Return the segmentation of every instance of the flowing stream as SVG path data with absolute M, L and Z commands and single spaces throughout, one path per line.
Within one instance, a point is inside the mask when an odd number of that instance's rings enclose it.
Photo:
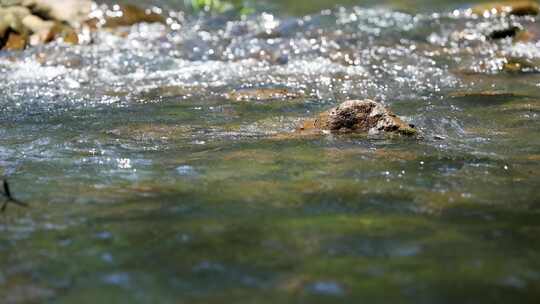
M 343 1 L 339 8 L 330 1 L 257 1 L 252 15 L 183 13 L 180 1 L 145 1 L 137 4 L 157 5 L 172 11 L 167 24 L 139 24 L 117 32 L 99 31 L 90 45 L 68 46 L 55 43 L 18 52 L 0 52 L 0 175 L 8 179 L 15 197 L 31 205 L 29 209 L 10 205 L 0 217 L 0 298 L 7 303 L 489 303 L 539 303 L 540 286 L 540 19 L 531 16 L 477 17 L 466 10 L 466 2 L 425 2 L 416 9 L 411 1 L 387 3 Z M 420 131 L 419 139 L 333 135 L 307 138 L 290 136 L 299 122 L 343 101 L 366 98 L 380 101 Z M 490 34 L 517 26 L 528 33 L 526 39 L 511 38 L 491 39 Z

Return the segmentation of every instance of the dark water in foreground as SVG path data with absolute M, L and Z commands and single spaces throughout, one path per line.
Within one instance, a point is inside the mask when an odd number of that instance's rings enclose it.
M 242 20 L 233 16 L 181 17 L 176 31 L 161 25 L 142 25 L 127 29 L 128 37 L 102 32 L 93 45 L 72 47 L 53 45 L 20 53 L 0 53 L 0 109 L 0 169 L 11 182 L 15 196 L 31 204 L 30 210 L 12 206 L 0 218 L 0 298 L 2 303 L 448 303 L 538 303 L 540 296 L 540 75 L 540 29 L 537 17 L 475 18 L 442 4 L 435 14 L 422 12 L 406 13 L 393 9 L 342 8 L 302 17 L 286 17 L 297 13 L 291 6 L 280 15 L 259 13 Z M 350 98 L 372 98 L 383 102 L 422 132 L 422 139 L 328 136 L 316 138 L 283 138 L 298 121 Z M 254 88 L 279 88 L 294 93 L 296 98 L 236 101 L 226 98 L 227 91 Z M 490 30 L 510 24 L 523 26 L 533 37 L 526 41 L 484 39 Z M 522 71 L 509 70 L 504 64 L 522 62 Z

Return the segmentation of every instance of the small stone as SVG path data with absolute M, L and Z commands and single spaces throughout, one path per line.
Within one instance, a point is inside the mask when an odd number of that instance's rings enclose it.
M 436 140 L 445 140 L 445 137 L 440 135 L 435 135 L 432 137 Z
M 79 43 L 79 41 L 78 34 L 72 28 L 68 27 L 64 27 L 63 32 L 62 30 L 62 35 L 64 43 L 75 45 Z
M 26 36 L 12 32 L 9 35 L 7 40 L 3 48 L 3 50 L 9 50 L 13 51 L 24 50 L 26 46 L 27 42 Z
M 537 36 L 534 32 L 527 30 L 524 30 L 517 32 L 515 36 L 514 37 L 514 42 L 529 42 L 533 41 L 538 40 L 538 34 Z
M 298 131 L 319 132 L 323 132 L 328 131 L 332 133 L 367 133 L 371 134 L 384 133 L 395 133 L 405 135 L 416 135 L 417 131 L 413 126 L 404 122 L 397 116 L 386 108 L 381 104 L 371 100 L 348 100 L 336 107 L 320 114 L 317 118 L 304 121 Z
M 517 26 L 509 26 L 509 27 L 498 29 L 496 29 L 492 31 L 486 36 L 490 39 L 493 40 L 497 40 L 507 38 L 512 38 L 517 36 L 517 35 L 521 30 L 521 28 Z

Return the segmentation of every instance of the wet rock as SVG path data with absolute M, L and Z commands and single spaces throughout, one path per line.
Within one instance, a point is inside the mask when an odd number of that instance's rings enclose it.
M 60 1 L 54 0 L 27 0 L 23 1 L 24 5 L 30 8 L 33 14 L 44 17 L 45 19 L 65 22 L 74 25 L 78 25 L 87 19 L 92 10 L 93 2 L 89 0 L 64 0 Z
M 150 10 L 144 10 L 136 6 L 132 5 L 126 5 L 122 6 L 117 5 L 106 15 L 111 16 L 106 18 L 104 26 L 111 28 L 123 26 L 130 26 L 139 23 L 164 23 L 164 18 L 159 14 L 154 13 Z
M 519 26 L 511 25 L 510 26 L 498 29 L 495 29 L 490 32 L 487 36 L 489 39 L 493 40 L 497 40 L 507 38 L 511 38 L 516 37 L 518 33 L 522 30 Z
M 503 66 L 503 71 L 512 73 L 521 72 L 525 73 L 528 72 L 540 72 L 540 59 L 536 58 L 523 57 L 511 56 L 506 59 L 506 63 Z
M 69 44 L 75 45 L 79 43 L 79 38 L 77 33 L 71 28 L 65 28 L 62 32 L 62 34 L 63 42 Z
M 406 123 L 381 104 L 371 100 L 349 100 L 330 110 L 322 113 L 315 119 L 310 119 L 304 122 L 298 131 L 303 132 L 324 132 L 324 131 L 336 133 L 367 133 L 371 134 L 384 133 L 394 133 L 411 136 L 417 134 L 416 130 L 413 126 Z
M 27 44 L 27 40 L 26 36 L 13 32 L 9 33 L 9 34 L 6 42 L 2 49 L 5 50 L 15 51 L 20 50 L 24 50 Z
M 264 101 L 281 100 L 300 98 L 303 94 L 299 92 L 292 91 L 286 88 L 250 88 L 248 89 L 242 89 L 234 90 L 230 92 L 225 94 L 225 98 L 235 101 Z
M 39 17 L 34 15 L 29 14 L 22 18 L 22 23 L 26 28 L 35 33 L 42 31 L 51 29 L 55 24 L 53 21 L 46 21 Z
M 64 43 L 73 44 L 78 44 L 79 42 L 78 35 L 75 30 L 71 27 L 60 23 L 56 23 L 52 29 L 50 30 L 51 34 L 52 35 L 56 38 L 62 38 Z
M 44 25 L 42 29 L 34 33 L 30 38 L 30 45 L 37 45 L 47 43 L 57 39 L 61 38 L 64 43 L 73 44 L 78 44 L 79 40 L 77 32 L 71 27 L 58 22 L 52 22 L 50 25 L 47 21 L 47 25 Z
M 5 39 L 10 30 L 21 34 L 27 34 L 27 30 L 22 21 L 24 17 L 30 14 L 29 10 L 23 7 L 8 7 L 6 8 L 0 7 L 0 39 Z
M 65 43 L 78 44 L 78 35 L 74 28 L 58 20 L 46 20 L 36 15 L 32 14 L 34 7 L 25 2 L 29 7 L 18 6 L 4 7 L 0 7 L 0 45 L 4 45 L 3 49 L 10 50 L 17 50 L 24 49 L 27 44 L 36 45 L 46 43 L 61 37 Z
M 537 41 L 539 36 L 537 35 L 539 34 L 529 30 L 524 30 L 517 32 L 514 38 L 514 42 L 528 42 Z
M 46 21 L 34 15 L 27 15 L 22 21 L 25 26 L 33 33 L 30 37 L 29 41 L 31 45 L 37 45 L 45 43 L 52 41 L 55 37 L 52 30 L 55 25 L 54 21 Z
M 511 1 L 495 2 L 483 4 L 476 6 L 472 8 L 472 12 L 478 15 L 490 15 L 507 14 L 520 16 L 531 15 L 536 15 L 540 12 L 540 8 L 539 4 L 535 1 L 523 0 L 525 1 Z
M 64 43 L 73 44 L 78 44 L 81 36 L 83 42 L 90 42 L 92 38 L 88 38 L 88 29 L 97 30 L 103 26 L 110 27 L 127 26 L 142 22 L 164 22 L 164 17 L 149 10 L 143 10 L 131 5 L 120 6 L 116 4 L 112 10 L 108 10 L 106 5 L 104 11 L 93 11 L 94 2 L 87 0 L 66 0 L 62 1 L 52 0 L 0 0 L 0 47 L 6 44 L 12 31 L 18 35 L 11 37 L 10 46 L 21 47 L 21 37 L 25 38 L 26 44 L 37 45 L 50 42 L 60 38 Z M 90 15 L 100 15 L 102 19 L 96 18 L 90 20 Z

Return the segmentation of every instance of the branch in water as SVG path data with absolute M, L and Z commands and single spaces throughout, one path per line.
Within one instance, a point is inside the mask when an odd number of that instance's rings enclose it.
M 8 180 L 3 180 L 3 192 L 2 194 L 6 199 L 1 208 L 0 207 L 0 212 L 4 212 L 7 208 L 7 205 L 10 203 L 23 207 L 28 207 L 28 204 L 22 202 L 14 198 L 11 193 L 10 187 L 7 181 Z

